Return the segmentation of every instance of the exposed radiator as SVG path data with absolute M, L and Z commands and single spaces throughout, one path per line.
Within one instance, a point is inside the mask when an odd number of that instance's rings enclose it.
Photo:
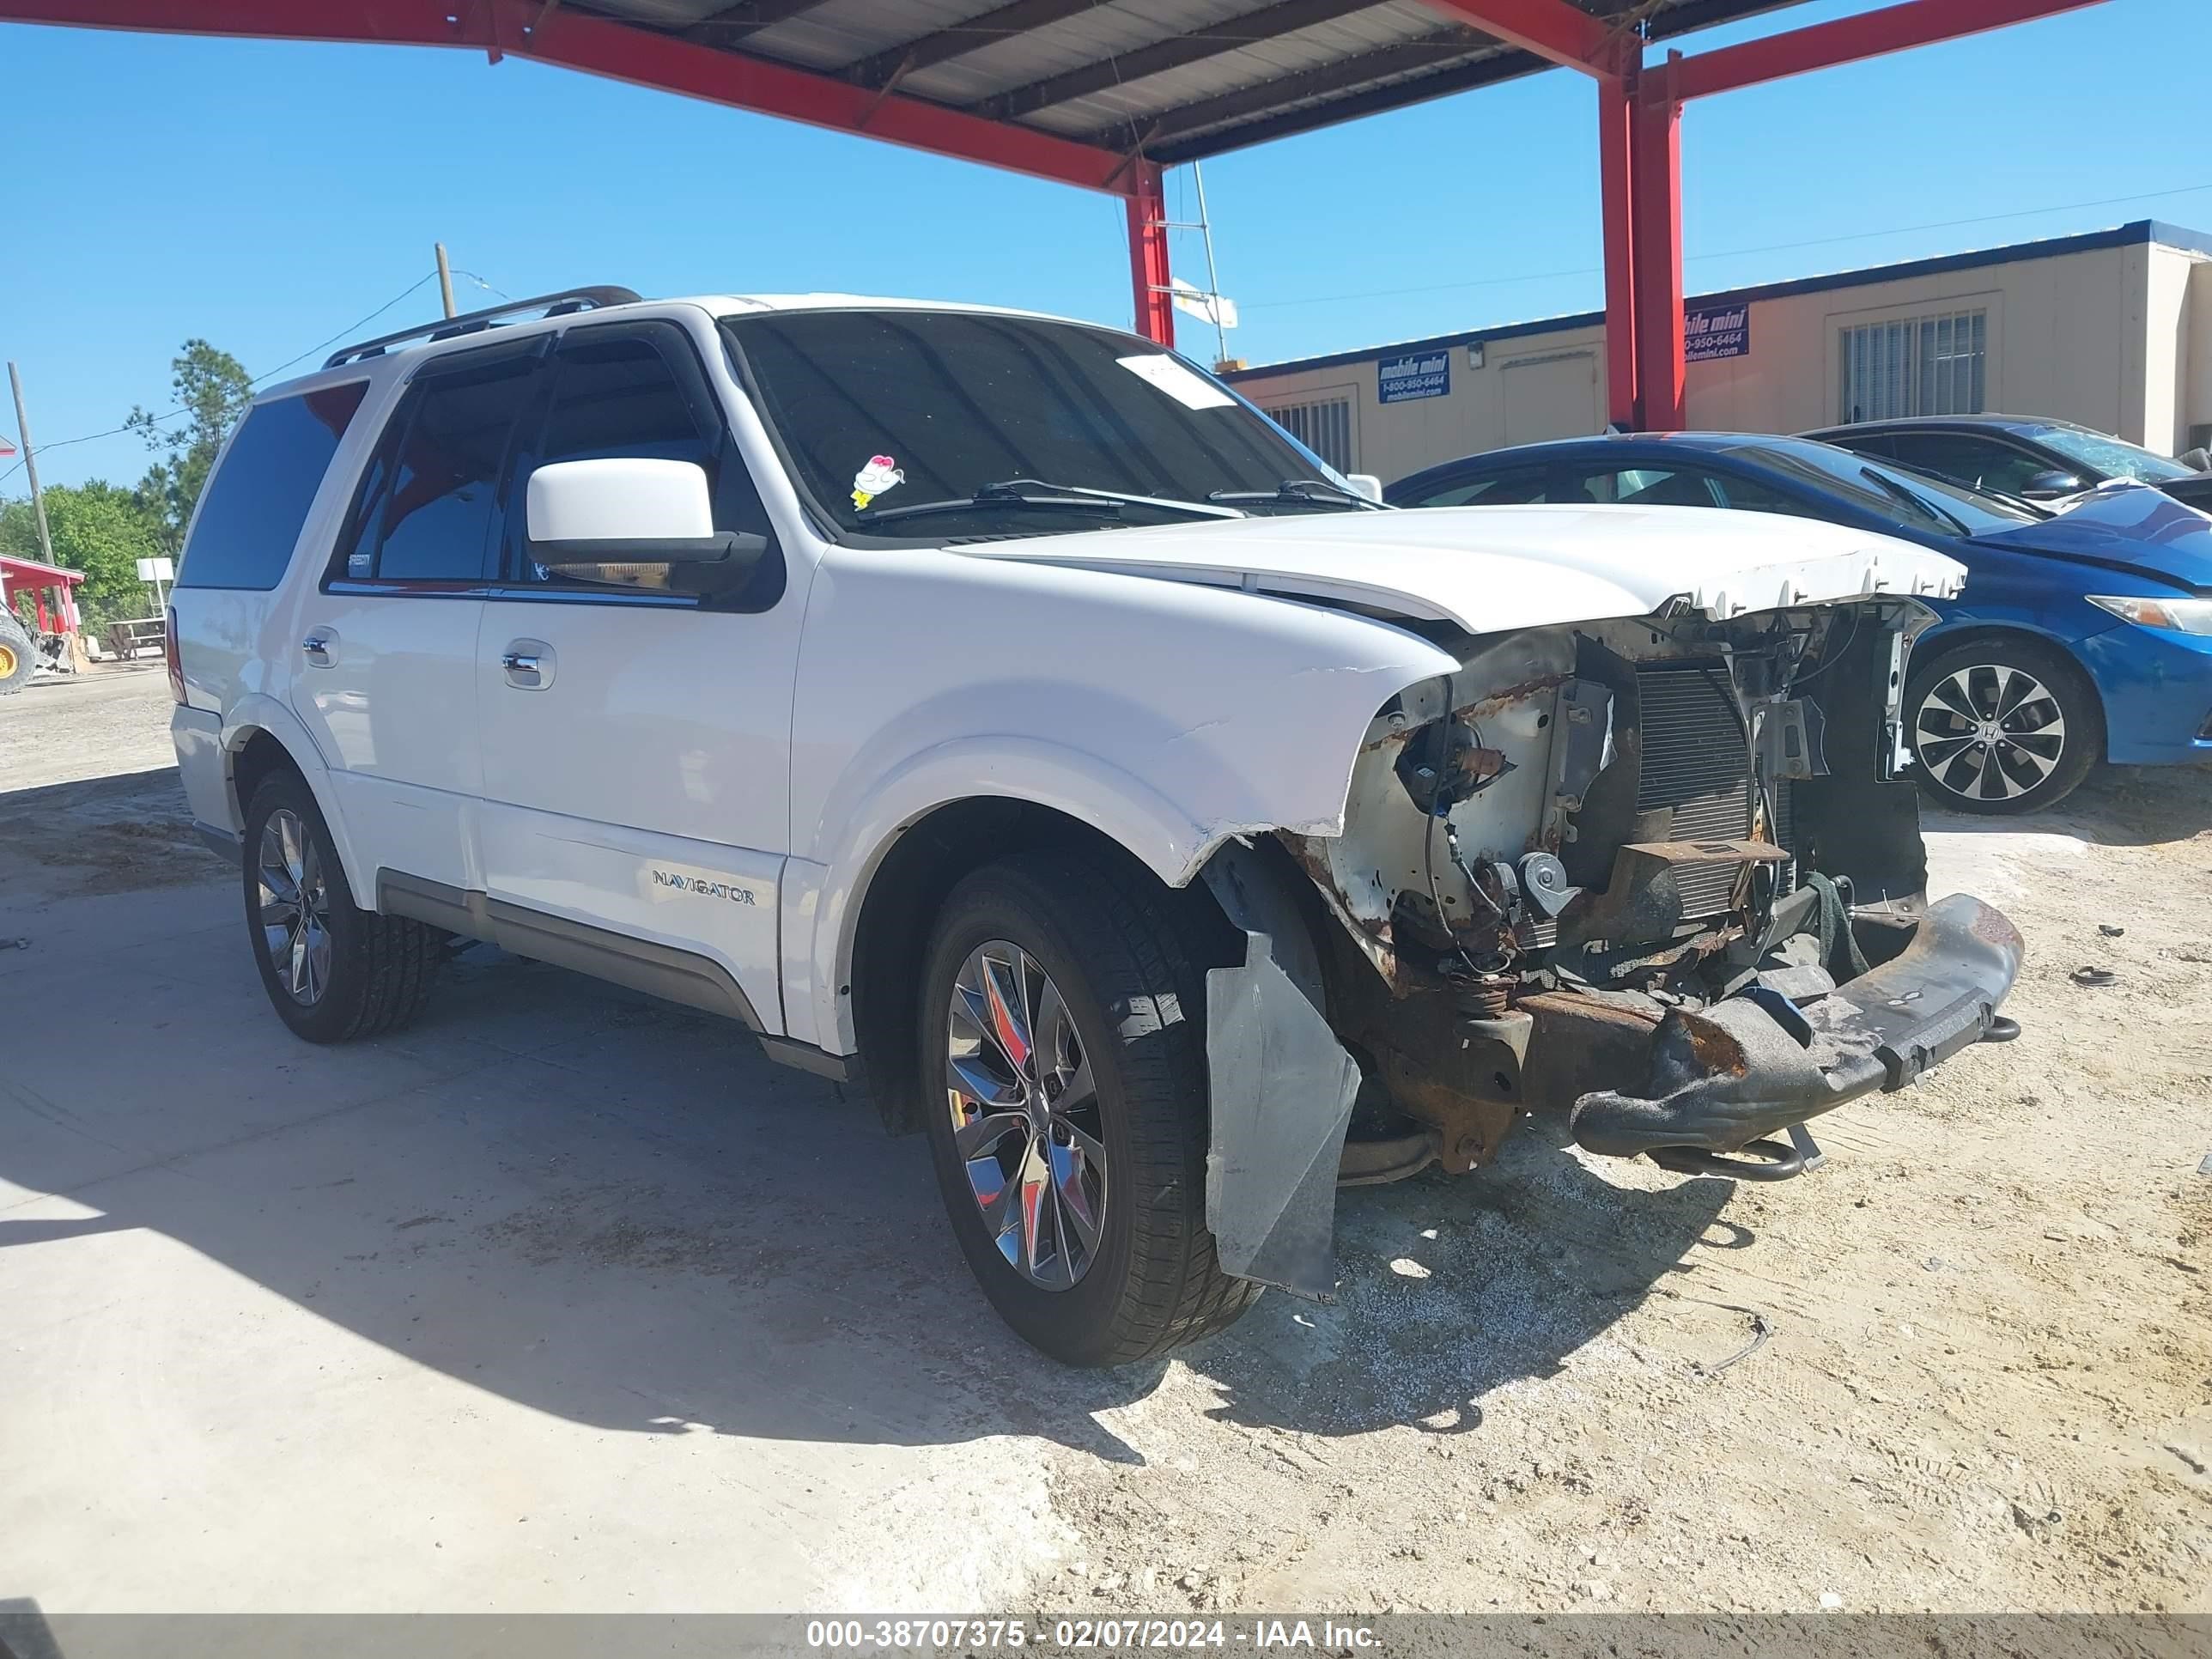
M 1665 665 L 1638 668 L 1641 754 L 1637 805 L 1639 812 L 1672 808 L 1671 840 L 1741 840 L 1750 834 L 1752 795 L 1748 753 L 1734 703 L 1727 692 L 1726 668 Z M 1738 862 L 1682 868 L 1676 876 L 1687 918 L 1725 912 L 1742 866 Z

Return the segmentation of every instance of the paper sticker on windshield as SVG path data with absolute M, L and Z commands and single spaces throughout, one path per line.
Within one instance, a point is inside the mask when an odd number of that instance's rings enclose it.
M 866 509 L 875 497 L 885 493 L 904 482 L 904 472 L 896 466 L 892 456 L 879 454 L 871 457 L 867 463 L 855 474 L 851 498 L 857 511 Z
M 1147 355 L 1117 358 L 1119 365 L 1192 410 L 1234 406 L 1236 399 L 1170 356 Z

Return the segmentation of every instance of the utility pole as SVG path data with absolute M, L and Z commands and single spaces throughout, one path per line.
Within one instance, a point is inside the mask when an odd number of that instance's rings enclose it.
M 444 315 L 449 319 L 457 314 L 447 252 L 445 246 L 441 241 L 434 245 L 437 273 L 439 277 Z
M 42 559 L 50 565 L 54 562 L 50 535 L 35 461 L 32 438 L 28 429 L 21 380 L 16 363 L 11 360 L 8 365 L 25 466 L 33 500 Z

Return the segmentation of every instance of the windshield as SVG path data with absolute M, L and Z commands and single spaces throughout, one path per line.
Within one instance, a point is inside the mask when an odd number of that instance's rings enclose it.
M 2191 470 L 2170 459 L 2122 440 L 2080 428 L 2054 426 L 2036 428 L 2024 434 L 2102 475 L 2155 483 L 2193 476 Z
M 1287 480 L 1344 481 L 1277 426 L 1211 378 L 1139 338 L 1104 329 L 1018 317 L 949 312 L 848 309 L 757 313 L 725 319 L 723 326 L 747 370 L 763 417 L 808 495 L 847 532 L 933 541 L 1193 520 L 1194 514 L 1234 516 L 1237 511 L 1315 511 L 1343 505 L 1279 492 Z M 1206 498 L 1226 492 L 1262 498 L 1209 507 Z
M 1865 511 L 1879 514 L 1912 529 L 1956 537 L 1994 533 L 2037 521 L 2037 515 L 2025 507 L 1962 484 L 1875 461 L 1836 447 L 1808 441 L 1775 440 L 1747 447 L 1762 465 L 1846 498 Z

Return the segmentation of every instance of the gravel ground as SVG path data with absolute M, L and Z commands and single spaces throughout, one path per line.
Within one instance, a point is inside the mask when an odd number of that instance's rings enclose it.
M 849 1217 L 841 1284 L 878 1286 L 884 1331 L 929 1307 L 902 1413 L 951 1411 L 986 1437 L 922 1450 L 807 1558 L 822 1606 L 1134 1609 L 2212 1610 L 2212 1048 L 2202 1017 L 2212 984 L 2212 774 L 2104 772 L 2061 811 L 2009 829 L 1931 817 L 1936 893 L 1973 890 L 2006 909 L 2028 939 L 2014 1044 L 1969 1050 L 1914 1091 L 1848 1106 L 1817 1126 L 1830 1161 L 1810 1177 L 1771 1187 L 1673 1176 L 1645 1164 L 1595 1159 L 1525 1132 L 1495 1170 L 1345 1194 L 1339 1206 L 1342 1299 L 1325 1308 L 1270 1295 L 1236 1328 L 1166 1363 L 1109 1376 L 1062 1373 L 994 1336 L 939 1229 Z M 189 840 L 167 752 L 161 675 L 124 671 L 32 689 L 0 714 L 0 896 L 44 900 L 222 878 Z M 743 1222 L 642 1226 L 634 1194 L 598 1218 L 569 1205 L 502 1220 L 481 1237 L 529 1269 L 726 1285 Z M 722 1038 L 686 1013 L 659 1009 L 607 1038 L 653 1052 Z M 546 969 L 498 960 L 466 968 L 463 995 Z M 865 1164 L 927 1180 L 905 1144 Z M 536 1606 L 528 1590 L 493 1580 L 480 1605 Z M 729 1605 L 708 1584 L 673 1600 Z M 2082 966 L 2109 969 L 2111 984 L 2075 984 Z M 526 1410 L 485 1395 L 472 1412 Z

